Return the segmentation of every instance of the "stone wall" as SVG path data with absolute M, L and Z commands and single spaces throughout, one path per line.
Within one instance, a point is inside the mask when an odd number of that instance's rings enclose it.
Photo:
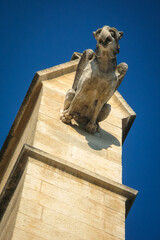
M 13 236 L 14 240 L 22 239 L 26 240 L 33 239 L 44 239 L 48 240 L 53 239 L 59 240 L 68 239 L 76 239 L 86 240 L 90 239 L 95 240 L 102 239 L 113 240 L 124 239 L 125 233 L 125 227 L 124 223 L 125 219 L 125 198 L 109 191 L 80 179 L 46 164 L 33 159 L 30 159 L 28 164 L 20 206 Z
M 125 239 L 125 219 L 132 205 L 137 194 L 137 191 L 122 184 L 122 144 L 135 117 L 134 113 L 117 91 L 110 100 L 111 108 L 111 112 L 108 118 L 101 123 L 101 132 L 92 136 L 81 128 L 73 121 L 72 125 L 66 125 L 60 121 L 60 111 L 63 106 L 66 91 L 71 88 L 75 73 L 76 68 L 78 61 L 76 60 L 55 67 L 38 72 L 35 76 L 28 92 L 3 147 L 1 152 L 0 171 L 0 240 L 27 240 L 31 239 L 36 240 L 64 240 L 104 240 L 121 240 Z

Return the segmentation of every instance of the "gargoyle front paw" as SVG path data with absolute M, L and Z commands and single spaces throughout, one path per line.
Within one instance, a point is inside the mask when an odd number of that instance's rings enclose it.
M 91 60 L 94 54 L 94 51 L 92 49 L 89 49 L 85 50 L 83 54 L 84 54 L 85 57 L 89 60 Z
M 65 111 L 62 110 L 60 113 L 60 118 L 63 123 L 71 124 L 69 123 L 71 123 L 72 115 L 69 114 L 67 110 Z
M 125 74 L 126 73 L 128 69 L 128 65 L 126 63 L 122 63 L 118 65 L 119 71 L 121 74 Z
M 86 127 L 86 131 L 92 134 L 93 134 L 97 132 L 97 126 L 98 128 L 97 123 L 89 122 L 88 123 Z

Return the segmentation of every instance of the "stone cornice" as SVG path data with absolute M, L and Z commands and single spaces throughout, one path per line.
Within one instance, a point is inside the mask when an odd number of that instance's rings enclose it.
M 95 173 L 91 172 L 72 163 L 70 163 L 62 159 L 47 153 L 41 150 L 29 145 L 25 144 L 22 149 L 17 160 L 15 165 L 1 194 L 0 199 L 0 217 L 2 218 L 5 211 L 8 205 L 10 200 L 13 195 L 16 188 L 24 171 L 27 164 L 28 158 L 29 157 L 33 158 L 37 160 L 45 163 L 53 167 L 66 172 L 70 174 L 100 187 L 106 189 L 126 198 L 126 218 L 132 205 L 138 193 L 138 191 L 124 185 L 111 180 L 107 178 L 101 176 Z

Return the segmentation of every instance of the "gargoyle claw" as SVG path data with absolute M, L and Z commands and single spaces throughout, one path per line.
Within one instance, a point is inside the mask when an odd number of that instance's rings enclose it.
M 86 131 L 92 134 L 96 133 L 97 131 L 97 129 L 98 127 L 96 123 L 89 122 L 86 127 Z
M 72 116 L 67 112 L 69 111 L 64 111 L 62 110 L 60 114 L 60 118 L 62 121 L 63 122 L 69 124 L 71 123 Z
M 73 119 L 76 121 L 78 121 L 80 117 L 81 116 L 77 113 L 74 113 L 73 115 Z

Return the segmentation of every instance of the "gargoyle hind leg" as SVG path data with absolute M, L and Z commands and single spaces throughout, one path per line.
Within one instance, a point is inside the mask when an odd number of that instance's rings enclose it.
M 66 114 L 67 110 L 70 106 L 73 99 L 75 95 L 75 90 L 73 89 L 69 89 L 66 94 L 65 100 L 64 103 L 64 107 L 60 114 L 60 118 L 62 121 L 62 122 L 66 123 L 70 123 L 72 118 L 73 117 L 68 114 Z
M 67 97 L 69 96 L 66 95 L 66 100 L 67 98 L 66 102 L 65 106 L 68 107 L 65 111 L 65 108 L 61 114 L 61 115 L 60 119 L 62 120 L 62 122 L 70 124 L 68 123 L 71 123 L 71 119 L 74 118 L 75 120 L 79 120 L 77 118 L 79 117 L 75 112 L 76 107 L 78 104 L 81 98 L 81 93 L 79 92 L 75 92 L 74 96 L 73 97 L 73 92 L 71 92 L 71 96 Z M 72 101 L 67 102 L 68 101 L 68 98 Z M 72 90 L 74 91 L 73 88 Z
M 106 103 L 105 103 L 102 108 L 97 118 L 97 124 L 98 128 L 97 126 L 97 132 L 100 132 L 100 128 L 99 123 L 100 122 L 106 119 L 110 113 L 111 109 L 111 105 Z
M 106 119 L 108 116 L 111 110 L 111 108 L 110 104 L 105 103 L 100 111 L 99 112 L 100 107 L 100 104 L 99 107 L 97 103 L 97 110 L 96 108 L 94 114 L 92 118 L 89 122 L 86 127 L 86 130 L 91 133 L 99 132 L 100 131 L 99 122 L 100 122 Z M 98 117 L 96 117 L 98 111 L 99 111 Z
M 98 122 L 100 122 L 106 119 L 108 116 L 111 110 L 111 105 L 106 103 L 105 103 L 102 108 L 98 116 L 97 121 Z
M 97 123 L 97 119 L 101 110 L 102 106 L 102 103 L 98 101 L 97 100 L 94 112 L 91 119 L 90 120 L 87 124 L 86 127 L 86 131 L 93 134 L 99 130 L 99 124 Z

